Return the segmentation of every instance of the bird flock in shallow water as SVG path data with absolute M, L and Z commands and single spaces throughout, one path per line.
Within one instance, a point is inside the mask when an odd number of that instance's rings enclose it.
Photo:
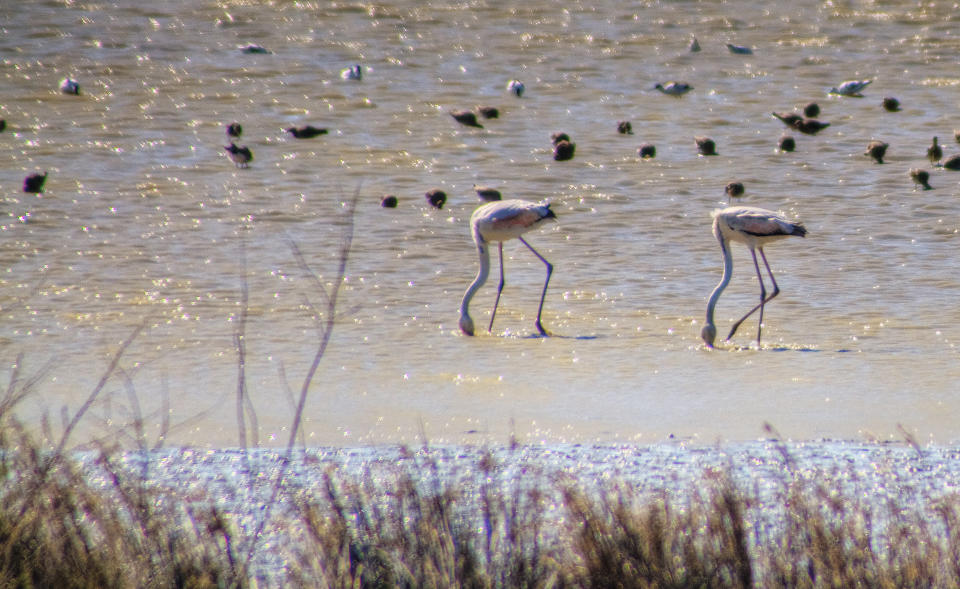
M 707 347 L 714 347 L 717 332 L 713 316 L 719 297 L 730 282 L 733 267 L 730 246 L 734 241 L 744 244 L 751 253 L 760 287 L 760 302 L 733 324 L 725 340 L 729 341 L 744 321 L 755 313 L 759 314 L 756 343 L 760 345 L 765 305 L 780 292 L 763 248 L 768 244 L 790 236 L 804 237 L 807 233 L 804 224 L 790 220 L 778 213 L 757 207 L 736 205 L 733 200 L 744 196 L 743 183 L 734 181 L 725 186 L 729 206 L 713 212 L 713 233 L 719 243 L 723 261 L 722 279 L 709 296 L 705 322 L 700 334 Z M 492 329 L 501 293 L 504 287 L 503 242 L 512 239 L 520 240 L 547 268 L 535 323 L 538 333 L 547 336 L 541 316 L 553 266 L 524 239 L 523 235 L 557 218 L 547 202 L 537 203 L 514 199 L 503 200 L 499 189 L 474 184 L 474 189 L 481 204 L 471 216 L 470 227 L 479 256 L 479 272 L 463 296 L 460 309 L 460 330 L 467 335 L 474 335 L 475 329 L 469 310 L 470 301 L 487 279 L 490 269 L 490 244 L 498 242 L 500 279 L 488 329 Z M 799 112 L 773 111 L 772 115 L 790 130 L 814 136 L 832 125 L 819 119 L 820 106 L 812 101 Z M 252 149 L 239 144 L 244 130 L 238 121 L 226 125 L 227 144 L 223 149 L 237 168 L 247 168 L 254 159 Z M 499 108 L 482 104 L 474 110 L 449 110 L 449 114 L 461 126 L 484 129 L 481 120 L 499 118 Z M 560 162 L 573 160 L 577 147 L 566 132 L 555 132 L 551 138 L 554 160 Z M 943 159 L 943 148 L 935 135 L 926 155 L 933 166 L 949 170 L 960 170 L 960 153 Z M 872 79 L 845 81 L 829 89 L 827 95 L 862 98 Z M 687 82 L 672 80 L 654 84 L 653 89 L 679 100 L 695 89 Z M 285 129 L 294 139 L 311 139 L 328 133 L 328 129 L 305 125 Z M 869 142 L 863 154 L 882 165 L 890 144 L 875 139 Z M 39 194 L 43 192 L 48 173 L 29 174 L 23 181 L 23 192 Z M 719 152 L 715 140 L 706 136 L 694 136 L 694 144 L 699 156 L 717 156 Z M 922 168 L 910 168 L 907 174 L 920 189 L 931 190 L 930 173 Z M 448 200 L 445 191 L 434 189 L 424 193 L 427 204 L 441 210 Z M 342 69 L 340 78 L 360 83 L 364 77 L 364 67 L 358 64 Z M 77 96 L 81 94 L 79 81 L 65 76 L 58 87 L 62 94 Z M 793 152 L 797 146 L 796 139 L 787 132 L 778 139 L 777 148 L 782 152 Z M 505 86 L 507 92 L 520 99 L 526 91 L 525 83 L 512 78 Z M 654 144 L 642 143 L 636 151 L 641 160 L 656 158 Z M 881 105 L 887 112 L 899 112 L 902 106 L 897 98 L 883 97 Z M 243 54 L 271 54 L 268 49 L 251 43 L 239 48 Z M 622 135 L 633 135 L 631 121 L 617 121 L 615 130 Z M 727 43 L 730 54 L 751 55 L 753 48 Z M 397 208 L 399 201 L 395 195 L 385 195 L 380 203 L 383 208 Z M 772 289 L 768 295 L 757 253 L 766 270 Z M 694 37 L 688 47 L 691 52 L 702 51 L 699 43 Z M 6 128 L 6 121 L 0 118 L 0 133 Z M 960 143 L 960 131 L 954 131 L 955 139 Z

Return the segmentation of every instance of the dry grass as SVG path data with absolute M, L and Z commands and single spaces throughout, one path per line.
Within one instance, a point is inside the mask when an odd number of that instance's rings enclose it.
M 751 587 L 958 587 L 960 578 L 960 501 L 953 497 L 925 505 L 878 504 L 863 498 L 842 496 L 827 479 L 811 482 L 783 473 L 782 503 L 764 506 L 756 492 L 745 492 L 726 471 L 705 471 L 697 489 L 681 497 L 613 481 L 600 486 L 533 473 L 522 479 L 504 479 L 504 470 L 490 454 L 481 459 L 471 485 L 441 469 L 426 452 L 410 453 L 393 469 L 352 478 L 330 469 L 320 485 L 282 498 L 296 506 L 292 522 L 303 533 L 285 549 L 290 567 L 285 578 L 275 577 L 277 586 L 320 587 L 466 587 L 742 588 Z M 133 472 L 115 462 L 117 452 L 101 449 L 97 465 L 105 475 L 95 487 L 69 455 L 44 450 L 8 417 L 0 428 L 0 475 L 6 483 L 0 489 L 0 587 L 242 587 L 255 585 L 242 557 L 255 536 L 241 537 L 226 514 L 208 506 L 213 502 L 174 496 L 151 487 L 144 472 Z
M 244 587 L 246 574 L 236 566 L 231 549 L 231 531 L 223 514 L 216 511 L 193 511 L 189 505 L 151 489 L 140 478 L 129 476 L 113 466 L 108 452 L 101 453 L 100 464 L 108 475 L 109 485 L 92 487 L 75 462 L 64 456 L 43 450 L 9 418 L 0 430 L 0 473 L 5 481 L 0 494 L 0 587 L 108 588 L 113 587 Z

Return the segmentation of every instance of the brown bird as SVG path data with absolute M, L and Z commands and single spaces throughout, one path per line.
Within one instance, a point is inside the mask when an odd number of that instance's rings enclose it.
M 745 191 L 744 186 L 740 181 L 735 181 L 727 184 L 725 188 L 725 192 L 728 196 L 728 203 L 732 202 L 732 198 L 737 198 L 742 196 Z
M 946 169 L 955 171 L 960 170 L 960 154 L 956 154 L 949 157 L 940 164 L 937 165 Z
M 450 111 L 450 115 L 458 122 L 466 126 L 481 128 L 484 126 L 478 122 L 476 114 L 471 111 L 462 110 L 460 111 Z
M 327 134 L 328 130 L 325 128 L 316 128 L 311 125 L 307 125 L 299 128 L 293 127 L 286 128 L 286 132 L 291 133 L 294 138 L 302 139 L 313 138 L 322 135 Z
M 869 143 L 864 154 L 871 157 L 879 164 L 883 164 L 883 158 L 889 145 L 885 142 L 874 140 Z
M 811 102 L 804 107 L 804 116 L 809 118 L 813 118 L 817 117 L 820 113 L 820 109 L 819 105 L 815 102 Z
M 385 195 L 381 200 L 381 207 L 386 208 L 396 208 L 398 204 L 398 200 L 396 196 L 392 195 Z
M 782 135 L 779 140 L 778 146 L 781 151 L 787 152 L 791 152 L 795 150 L 796 146 L 795 140 L 792 136 L 788 135 Z
M 702 136 L 696 136 L 694 138 L 700 155 L 709 156 L 718 155 L 715 142 L 708 137 Z
M 551 140 L 554 146 L 561 141 L 570 141 L 569 135 L 563 132 L 556 132 L 551 135 Z
M 425 197 L 429 204 L 435 208 L 442 209 L 447 199 L 446 193 L 438 189 L 436 189 L 426 192 Z
M 247 168 L 250 161 L 252 161 L 253 157 L 252 151 L 246 146 L 238 146 L 233 143 L 223 148 L 227 151 L 230 158 L 238 168 Z
M 243 130 L 241 124 L 237 122 L 233 122 L 226 126 L 226 133 L 229 138 L 237 138 L 241 137 Z
M 941 147 L 938 143 L 938 137 L 934 136 L 932 139 L 932 143 L 927 151 L 927 155 L 931 162 L 931 163 L 935 163 L 940 160 L 943 156 L 943 152 Z
M 805 134 L 815 135 L 820 131 L 830 126 L 830 123 L 826 122 L 822 122 L 815 119 L 805 118 L 794 124 L 793 128 Z
M 929 184 L 929 172 L 925 170 L 917 168 L 913 168 L 909 170 L 909 175 L 915 183 L 922 186 L 924 190 L 931 190 L 932 188 Z
M 623 134 L 633 134 L 631 121 L 619 121 L 617 127 L 618 133 Z
M 553 158 L 556 161 L 565 161 L 573 159 L 575 150 L 575 144 L 567 140 L 560 140 L 555 144 Z
M 884 109 L 890 112 L 896 112 L 901 110 L 899 100 L 893 97 L 885 97 L 882 102 L 882 105 Z
M 490 202 L 502 200 L 501 192 L 491 187 L 481 186 L 474 184 L 473 187 L 479 199 L 486 202 Z
M 773 116 L 781 121 L 785 124 L 790 127 L 794 127 L 798 123 L 803 120 L 803 117 L 795 113 L 781 112 L 777 112 L 776 111 L 772 112 Z
M 954 135 L 955 139 L 959 144 L 960 142 L 960 129 L 956 130 L 954 130 Z
M 42 175 L 36 173 L 26 176 L 23 183 L 23 192 L 28 193 L 33 193 L 38 194 L 43 192 L 43 187 L 48 173 L 45 171 Z
M 490 106 L 478 106 L 477 109 L 480 114 L 485 118 L 490 119 L 495 119 L 499 117 L 499 111 L 496 107 Z
M 6 123 L 5 119 L 0 119 L 0 132 L 4 131 L 6 128 Z
M 638 149 L 638 154 L 641 158 L 645 159 L 654 158 L 656 155 L 656 148 L 653 144 L 645 143 L 640 145 Z

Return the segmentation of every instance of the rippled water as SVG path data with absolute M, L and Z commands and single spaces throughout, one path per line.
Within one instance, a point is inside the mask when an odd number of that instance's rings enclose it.
M 237 356 L 234 341 L 244 282 L 249 288 L 247 375 L 260 443 L 286 442 L 293 404 L 319 342 L 314 314 L 324 301 L 295 260 L 293 243 L 323 281 L 334 277 L 347 199 L 358 192 L 355 233 L 334 335 L 312 387 L 303 430 L 307 444 L 391 443 L 425 436 L 439 442 L 504 440 L 513 432 L 526 441 L 657 441 L 671 435 L 705 441 L 755 439 L 767 420 L 792 439 L 899 437 L 898 423 L 924 441 L 956 442 L 960 279 L 956 259 L 959 174 L 930 168 L 924 153 L 934 134 L 954 154 L 960 40 L 955 13 L 947 5 L 906 2 L 566 2 L 485 3 L 157 2 L 34 2 L 0 15 L 0 102 L 3 212 L 0 245 L 0 350 L 7 372 L 21 353 L 25 374 L 43 374 L 20 413 L 35 424 L 46 412 L 57 425 L 63 405 L 74 413 L 94 388 L 124 338 L 145 323 L 85 421 L 84 437 L 121 431 L 140 411 L 155 438 L 169 402 L 170 443 L 236 445 Z M 767 253 L 783 293 L 767 307 L 762 349 L 750 349 L 757 324 L 747 323 L 728 346 L 705 351 L 699 336 L 707 297 L 721 276 L 721 254 L 710 230 L 710 212 L 725 203 L 724 185 L 733 179 L 746 184 L 744 203 L 782 211 L 806 224 L 809 236 L 772 245 Z M 492 335 L 460 336 L 457 306 L 478 265 L 467 222 L 477 204 L 473 184 L 493 185 L 510 197 L 551 200 L 559 219 L 528 238 L 555 265 L 543 317 L 554 337 L 530 337 L 545 269 L 519 242 L 505 244 L 507 283 Z M 716 309 L 720 332 L 756 302 L 758 288 L 747 250 L 734 246 L 735 276 Z M 769 112 L 799 108 L 815 99 L 832 126 L 815 137 L 801 135 L 792 155 L 774 149 L 784 128 Z M 236 169 L 223 152 L 225 123 L 240 121 L 255 158 L 248 169 Z M 481 104 L 499 106 L 502 115 L 478 130 L 457 125 L 446 111 Z M 874 79 L 863 98 L 828 97 L 826 89 L 852 77 Z M 572 162 L 553 162 L 549 135 L 565 130 L 578 146 Z M 476 324 L 486 325 L 495 292 L 495 278 L 473 300 Z M 687 80 L 695 90 L 678 100 L 661 94 L 652 85 L 671 79 Z M 308 123 L 331 129 L 317 140 L 293 140 L 282 129 Z M 41 197 L 20 192 L 24 175 L 45 170 L 50 174 Z M 916 192 L 906 170 L 922 165 L 931 170 L 934 191 Z M 695 154 L 693 135 L 713 136 L 721 155 L 709 159 Z M 871 138 L 891 143 L 883 166 L 862 155 Z M 447 191 L 448 207 L 433 211 L 422 197 L 432 187 Z M 69 74 L 81 83 L 81 96 L 60 95 L 58 81 Z M 357 62 L 367 69 L 361 82 L 340 80 L 339 70 Z M 643 163 L 635 151 L 643 141 L 657 145 L 657 158 Z M 884 96 L 897 96 L 904 110 L 891 114 L 879 106 Z M 510 78 L 526 82 L 522 99 L 505 93 Z M 730 54 L 726 42 L 753 47 L 753 55 Z M 384 193 L 400 198 L 397 210 L 378 206 Z M 632 120 L 634 136 L 617 135 L 619 120 Z M 251 42 L 269 49 L 267 54 L 240 53 Z M 687 51 L 694 35 L 704 50 Z

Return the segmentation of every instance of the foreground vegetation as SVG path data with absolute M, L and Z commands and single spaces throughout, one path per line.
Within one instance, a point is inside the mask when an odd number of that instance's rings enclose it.
M 499 464 L 490 455 L 480 460 L 477 486 L 468 487 L 441 475 L 438 466 L 419 454 L 395 467 L 390 476 L 348 478 L 328 470 L 321 488 L 282 492 L 282 500 L 295 508 L 284 513 L 299 531 L 296 542 L 282 547 L 288 568 L 258 582 L 245 553 L 256 554 L 258 538 L 239 534 L 229 514 L 212 507 L 209 498 L 186 498 L 152 485 L 147 475 L 116 467 L 118 453 L 101 447 L 96 485 L 67 454 L 43 447 L 8 417 L 0 428 L 0 467 L 5 482 L 0 493 L 0 585 L 20 587 L 239 587 L 271 585 L 309 587 L 903 587 L 958 587 L 960 576 L 960 503 L 953 497 L 918 506 L 891 504 L 879 507 L 861 498 L 843 497 L 825 480 L 805 483 L 784 470 L 782 504 L 762 508 L 757 492 L 745 492 L 726 472 L 704 471 L 700 487 L 681 499 L 616 482 L 598 485 L 542 473 L 525 480 L 501 480 Z M 776 513 L 776 526 L 759 525 L 758 515 Z

